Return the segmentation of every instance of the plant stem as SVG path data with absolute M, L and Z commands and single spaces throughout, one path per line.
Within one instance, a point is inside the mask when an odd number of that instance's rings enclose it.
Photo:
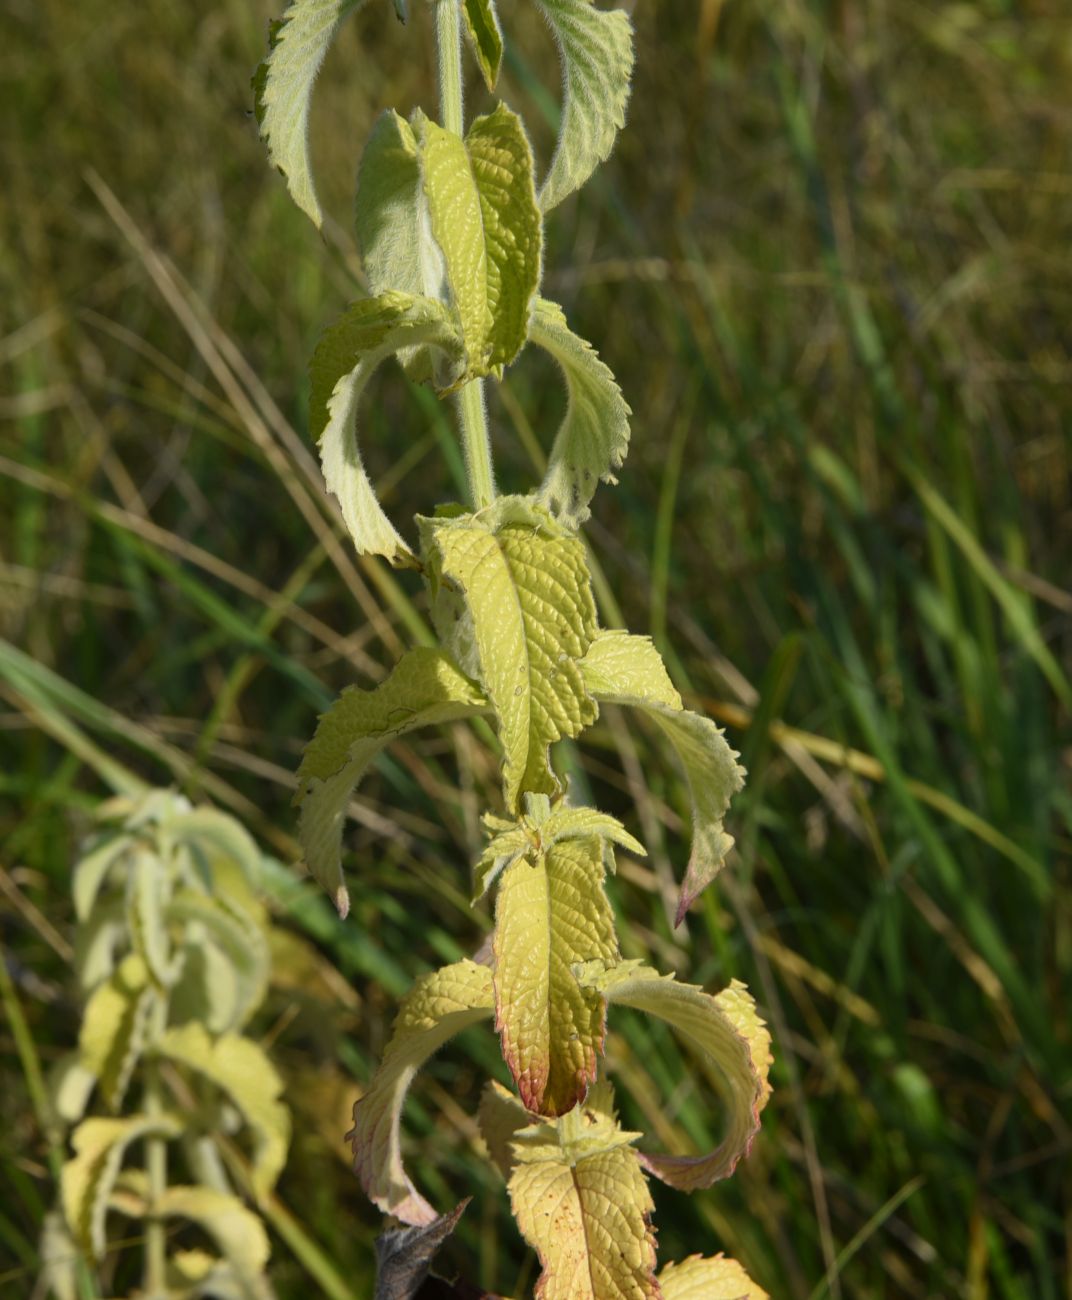
M 166 1139 L 160 1136 L 148 1136 L 146 1140 L 146 1170 L 148 1181 L 148 1214 L 146 1219 L 144 1285 L 147 1300 L 163 1300 L 166 1296 L 166 1231 L 164 1222 L 157 1211 L 166 1189 L 167 1181 L 167 1152 Z M 147 1117 L 159 1117 L 163 1111 L 158 1061 L 149 1058 L 145 1066 L 145 1083 L 144 1104 Z
M 471 503 L 474 509 L 482 509 L 494 501 L 496 494 L 482 380 L 472 380 L 460 389 L 457 402 Z M 462 87 L 462 58 L 460 0 L 437 0 L 435 8 L 441 124 L 445 129 L 459 136 L 464 133 L 464 109 Z

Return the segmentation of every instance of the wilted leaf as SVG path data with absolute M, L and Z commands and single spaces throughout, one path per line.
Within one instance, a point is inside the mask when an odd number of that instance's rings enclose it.
M 412 1300 L 427 1275 L 432 1261 L 446 1240 L 453 1232 L 469 1202 L 466 1198 L 452 1211 L 435 1219 L 427 1225 L 388 1230 L 376 1238 L 377 1278 L 374 1300 Z

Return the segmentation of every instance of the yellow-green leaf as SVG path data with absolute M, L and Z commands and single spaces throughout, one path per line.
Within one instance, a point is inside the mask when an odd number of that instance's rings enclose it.
M 250 1039 L 229 1033 L 214 1040 L 199 1023 L 191 1023 L 166 1033 L 157 1047 L 160 1054 L 191 1069 L 222 1091 L 239 1112 L 251 1131 L 254 1143 L 252 1182 L 255 1194 L 262 1198 L 272 1189 L 285 1162 L 290 1135 L 290 1117 L 286 1106 L 279 1100 L 282 1089 L 282 1080 L 263 1050 Z
M 368 1089 L 354 1106 L 354 1125 L 348 1136 L 352 1146 L 355 1171 L 367 1195 L 380 1209 L 410 1224 L 428 1224 L 438 1217 L 434 1208 L 419 1194 L 403 1168 L 400 1145 L 400 1117 L 405 1098 L 414 1077 L 426 1060 L 455 1034 L 492 1014 L 494 1003 L 491 970 L 466 959 L 420 978 L 401 1006 L 389 1044 Z
M 149 1014 L 157 996 L 149 981 L 149 974 L 145 962 L 139 955 L 129 954 L 107 981 L 97 988 L 87 1003 L 79 1037 L 79 1061 L 99 1082 L 106 1103 L 114 1110 L 119 1108 L 137 1062 L 146 1045 Z
M 355 786 L 376 755 L 392 740 L 417 727 L 443 723 L 479 714 L 488 708 L 486 697 L 441 650 L 419 646 L 405 654 L 385 681 L 372 691 L 349 687 L 319 720 L 315 736 L 307 747 L 298 774 L 298 801 L 301 806 L 300 837 L 310 871 L 331 896 L 342 916 L 346 915 L 349 901 L 342 874 L 340 853 L 343 817 Z
M 173 1117 L 136 1115 L 119 1119 L 88 1118 L 75 1131 L 71 1140 L 76 1155 L 64 1165 L 61 1176 L 61 1193 L 64 1211 L 68 1224 L 89 1255 L 98 1260 L 106 1248 L 104 1228 L 109 1198 L 126 1152 L 131 1144 L 149 1135 L 175 1138 L 182 1132 L 182 1125 Z
M 166 1189 L 158 1202 L 157 1213 L 166 1218 L 180 1218 L 197 1224 L 214 1240 L 220 1252 L 247 1286 L 256 1285 L 269 1259 L 270 1249 L 267 1234 L 260 1218 L 231 1194 L 200 1186 L 174 1186 Z M 270 1293 L 264 1289 L 265 1298 Z
M 697 987 L 679 983 L 671 976 L 661 976 L 640 962 L 628 961 L 607 969 L 594 964 L 577 972 L 580 984 L 603 993 L 609 1006 L 624 1005 L 662 1019 L 680 1034 L 707 1074 L 723 1103 L 726 1113 L 724 1138 L 713 1152 L 700 1156 L 641 1155 L 645 1168 L 678 1190 L 695 1191 L 731 1175 L 739 1160 L 747 1155 L 760 1124 L 760 1114 L 769 1095 L 770 1036 L 745 986 L 737 981 L 714 997 Z
M 600 840 L 593 838 L 558 843 L 519 859 L 502 874 L 497 902 L 494 944 L 495 962 L 496 1026 L 500 1033 L 504 1058 L 513 1075 L 524 1105 L 534 1112 L 557 1116 L 575 1107 L 594 1080 L 605 1032 L 605 1006 L 598 992 L 580 987 L 572 969 L 575 964 L 601 959 L 610 963 L 618 956 L 614 920 L 603 886 L 603 864 Z
M 500 68 L 503 52 L 503 40 L 494 0 L 463 0 L 462 7 L 467 36 L 488 90 L 494 90 Z
M 685 710 L 650 639 L 621 632 L 602 632 L 594 641 L 582 665 L 586 685 L 594 699 L 641 708 L 669 739 L 683 766 L 692 802 L 692 847 L 674 924 L 680 924 L 692 903 L 720 870 L 734 839 L 723 830 L 723 820 L 733 794 L 742 787 L 745 775 L 721 730 L 711 720 Z
M 650 1219 L 653 1206 L 639 1160 L 630 1144 L 638 1135 L 620 1131 L 612 1112 L 608 1085 L 593 1087 L 588 1102 L 555 1122 L 535 1125 L 516 1134 L 512 1147 L 515 1164 L 508 1183 L 514 1215 L 521 1232 L 538 1253 L 543 1271 L 535 1289 L 536 1300 L 658 1300 L 659 1290 L 653 1276 L 656 1254 Z
M 551 450 L 548 469 L 537 495 L 564 525 L 576 529 L 590 516 L 590 503 L 599 482 L 617 482 L 614 471 L 621 466 L 629 446 L 629 417 L 631 413 L 609 368 L 600 360 L 597 351 L 569 329 L 560 306 L 539 298 L 532 315 L 529 338 L 553 357 L 562 370 L 567 390 L 567 408 Z
M 590 0 L 537 0 L 555 35 L 563 66 L 564 100 L 557 148 L 540 194 L 540 205 L 546 213 L 585 182 L 598 164 L 609 156 L 618 130 L 624 125 L 634 58 L 631 21 L 623 10 L 602 11 Z
M 433 614 L 442 638 L 454 629 L 445 627 L 437 599 L 443 580 L 462 591 L 482 680 L 496 714 L 504 753 L 504 788 L 508 809 L 517 812 L 523 792 L 556 794 L 560 787 L 547 762 L 549 745 L 563 737 L 576 737 L 599 713 L 584 684 L 580 665 L 596 631 L 596 617 L 583 545 L 542 512 L 517 498 L 501 498 L 487 513 L 455 519 L 423 519 L 419 521 L 433 594 Z
M 668 1263 L 659 1274 L 659 1279 L 663 1300 L 769 1300 L 768 1294 L 753 1282 L 738 1263 L 720 1254 L 712 1258 L 693 1256 L 680 1263 Z
M 313 85 L 325 55 L 343 18 L 358 8 L 364 0 L 296 0 L 286 10 L 282 19 L 270 25 L 269 53 L 253 78 L 256 113 L 271 161 L 283 174 L 292 197 L 319 229 L 323 219 L 313 180 L 308 138 L 308 123 Z
M 536 1117 L 526 1110 L 520 1101 L 496 1080 L 489 1080 L 483 1091 L 477 1117 L 479 1128 L 490 1158 L 505 1179 L 509 1179 L 515 1163 L 512 1147 L 513 1142 L 518 1132 L 532 1125 Z
M 186 963 L 174 996 L 175 1006 L 192 999 L 192 1007 L 214 1033 L 240 1028 L 261 1003 L 266 992 L 269 974 L 269 957 L 265 934 L 251 917 L 222 893 L 212 898 L 188 889 L 177 894 L 168 905 L 167 918 L 170 925 L 181 928 Z
M 374 372 L 386 358 L 405 349 L 426 346 L 438 349 L 450 360 L 459 360 L 462 345 L 447 309 L 438 302 L 404 293 L 386 292 L 378 297 L 355 302 L 320 338 L 310 363 L 310 424 L 312 435 L 319 441 L 323 471 L 329 490 L 338 498 L 348 530 L 359 553 L 380 554 L 394 563 L 412 556 L 409 548 L 385 515 L 363 465 L 357 440 L 356 413 L 358 402 Z
M 453 306 L 457 314 L 467 353 L 467 376 L 480 376 L 511 361 L 526 338 L 530 303 L 539 280 L 542 251 L 542 223 L 535 195 L 531 149 L 518 116 L 500 103 L 492 114 L 475 119 L 464 141 L 419 113 L 413 118 L 421 162 L 423 186 L 433 234 L 444 257 Z

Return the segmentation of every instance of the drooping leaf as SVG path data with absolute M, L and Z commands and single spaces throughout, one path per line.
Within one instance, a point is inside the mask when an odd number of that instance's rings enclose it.
M 249 886 L 257 888 L 260 881 L 261 855 L 252 837 L 236 819 L 213 808 L 205 806 L 180 813 L 168 821 L 167 830 L 170 838 L 193 851 L 202 869 L 201 875 L 206 888 L 211 888 L 214 882 L 212 875 L 213 861 L 221 857 L 237 865 Z
M 720 870 L 734 839 L 723 830 L 723 820 L 733 794 L 742 787 L 745 775 L 722 732 L 711 720 L 683 709 L 651 640 L 616 631 L 602 633 L 594 640 L 582 666 L 586 686 L 595 699 L 639 708 L 646 712 L 670 740 L 682 764 L 691 796 L 693 820 L 691 852 L 674 923 L 680 925 L 689 907 Z
M 85 923 L 93 910 L 98 896 L 106 880 L 110 870 L 132 847 L 131 837 L 124 835 L 113 835 L 97 845 L 75 866 L 72 889 L 76 917 L 80 923 Z
M 464 140 L 418 113 L 413 124 L 419 144 L 422 180 L 433 234 L 444 256 L 453 307 L 457 314 L 467 353 L 467 377 L 481 376 L 511 361 L 526 339 L 530 303 L 538 284 L 542 252 L 542 223 L 535 195 L 531 149 L 518 116 L 500 103 L 492 114 L 474 120 Z
M 97 1078 L 106 1103 L 115 1111 L 119 1108 L 137 1062 L 146 1045 L 149 1013 L 156 999 L 145 962 L 137 954 L 129 954 L 108 980 L 97 988 L 87 1003 L 79 1037 L 79 1059 L 82 1067 Z
M 200 1024 L 190 1023 L 180 1028 L 168 1030 L 158 1045 L 159 1054 L 191 1069 L 222 1091 L 238 1111 L 252 1133 L 254 1144 L 252 1183 L 255 1194 L 262 1198 L 272 1189 L 285 1162 L 290 1135 L 290 1117 L 286 1106 L 279 1100 L 282 1089 L 282 1080 L 263 1050 L 253 1040 L 230 1033 L 214 1040 Z
M 679 1263 L 669 1263 L 661 1271 L 658 1278 L 664 1300 L 769 1300 L 768 1294 L 753 1282 L 738 1263 L 720 1254 L 712 1258 L 693 1256 Z
M 590 515 L 589 505 L 599 482 L 617 482 L 614 471 L 622 465 L 629 446 L 629 418 L 631 413 L 609 368 L 600 359 L 596 350 L 569 329 L 561 307 L 539 298 L 532 316 L 529 336 L 532 342 L 549 352 L 562 369 L 567 389 L 567 408 L 550 453 L 548 468 L 537 496 L 566 527 L 577 529 Z
M 659 1288 L 654 1279 L 655 1245 L 650 1223 L 652 1202 L 636 1151 L 629 1145 L 640 1135 L 621 1131 L 613 1114 L 608 1084 L 592 1088 L 587 1103 L 554 1122 L 535 1125 L 516 1134 L 513 1144 L 515 1166 L 508 1183 L 514 1215 L 521 1232 L 538 1253 L 543 1271 L 535 1289 L 535 1300 L 659 1300 Z
M 80 988 L 85 992 L 90 992 L 113 974 L 121 948 L 127 939 L 126 910 L 121 898 L 110 895 L 94 906 L 91 915 L 77 927 L 75 935 L 75 968 Z
M 595 1079 L 605 1031 L 605 1006 L 598 992 L 581 988 L 571 967 L 598 958 L 612 963 L 618 953 L 613 915 L 603 888 L 603 861 L 598 838 L 561 842 L 520 859 L 503 873 L 498 894 L 494 943 L 495 963 L 496 1027 L 500 1033 L 504 1059 L 513 1075 L 525 1107 L 537 1113 L 558 1116 L 575 1107 Z
M 377 1277 L 374 1300 L 413 1300 L 428 1274 L 432 1261 L 444 1243 L 452 1234 L 469 1202 L 467 1198 L 447 1214 L 439 1217 L 429 1224 L 385 1231 L 376 1240 Z
M 467 36 L 488 90 L 493 92 L 498 76 L 503 53 L 503 39 L 494 0 L 463 0 L 462 8 Z
M 141 957 L 155 982 L 165 988 L 173 984 L 181 965 L 181 955 L 177 964 L 173 954 L 165 916 L 170 884 L 165 866 L 157 852 L 139 849 L 132 852 L 126 886 L 126 907 L 127 931 L 133 948 Z
M 348 1136 L 352 1146 L 355 1171 L 367 1195 L 380 1209 L 412 1225 L 430 1224 L 437 1218 L 435 1210 L 416 1190 L 402 1166 L 399 1133 L 401 1112 L 409 1086 L 421 1065 L 457 1032 L 491 1015 L 495 1004 L 491 970 L 466 959 L 420 978 L 401 1006 L 389 1044 L 368 1089 L 354 1106 L 354 1125 Z
M 253 77 L 256 113 L 271 162 L 283 173 L 292 198 L 319 228 L 322 222 L 322 214 L 313 179 L 308 137 L 308 124 L 313 86 L 325 56 L 343 19 L 358 8 L 364 0 L 293 0 L 280 20 L 270 25 L 269 53 Z
M 355 786 L 376 755 L 392 740 L 417 727 L 453 721 L 487 711 L 487 700 L 478 687 L 461 673 L 442 650 L 418 647 L 405 654 L 385 681 L 371 691 L 349 687 L 319 720 L 315 736 L 307 747 L 298 774 L 297 800 L 301 806 L 300 837 L 310 872 L 327 891 L 344 917 L 348 909 L 348 897 L 342 874 L 340 855 L 343 816 Z
M 549 22 L 558 44 L 563 67 L 564 99 L 558 145 L 540 194 L 540 203 L 545 214 L 586 181 L 597 165 L 609 156 L 618 130 L 624 125 L 634 59 L 631 21 L 623 10 L 602 11 L 590 0 L 536 0 Z
M 357 552 L 382 555 L 394 563 L 412 555 L 409 548 L 385 515 L 365 470 L 357 443 L 356 418 L 357 404 L 375 370 L 390 355 L 419 346 L 435 347 L 451 360 L 459 359 L 462 345 L 448 311 L 440 302 L 388 291 L 378 297 L 356 302 L 321 336 L 310 363 L 310 428 L 320 445 L 322 467 L 329 490 L 337 497 Z
M 91 1118 L 85 1121 L 75 1130 L 71 1141 L 76 1155 L 64 1165 L 61 1176 L 61 1194 L 67 1222 L 87 1253 L 97 1260 L 103 1255 L 105 1247 L 104 1225 L 110 1195 L 126 1152 L 131 1144 L 152 1134 L 174 1139 L 181 1131 L 181 1123 L 173 1117 L 136 1115 L 131 1117 L 112 1119 Z
M 476 516 L 419 520 L 428 575 L 433 589 L 433 616 L 444 640 L 444 609 L 449 619 L 457 609 L 439 607 L 438 594 L 445 581 L 462 591 L 482 679 L 497 716 L 504 753 L 504 788 L 508 809 L 517 812 L 522 792 L 557 794 L 559 785 L 548 765 L 548 747 L 562 737 L 576 737 L 599 713 L 583 684 L 580 664 L 596 632 L 595 609 L 583 546 L 544 513 L 519 498 L 500 498 L 493 508 Z
M 607 969 L 594 965 L 577 971 L 580 984 L 603 993 L 609 1006 L 624 1005 L 664 1020 L 682 1036 L 712 1082 L 726 1110 L 725 1135 L 715 1151 L 699 1157 L 641 1154 L 642 1165 L 649 1171 L 678 1190 L 695 1191 L 731 1175 L 739 1160 L 747 1155 L 760 1124 L 760 1114 L 769 1094 L 770 1036 L 745 986 L 737 981 L 714 997 L 697 987 L 679 983 L 671 976 L 661 976 L 641 962 L 629 961 Z

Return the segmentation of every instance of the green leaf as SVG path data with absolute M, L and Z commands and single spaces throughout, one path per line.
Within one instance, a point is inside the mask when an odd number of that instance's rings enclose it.
M 324 58 L 344 17 L 357 9 L 364 0 L 296 0 L 286 10 L 281 20 L 270 25 L 269 54 L 259 67 L 253 79 L 256 113 L 271 162 L 283 173 L 292 198 L 319 228 L 322 223 L 322 213 L 313 182 L 308 136 L 308 124 L 312 90 Z
M 67 1221 L 89 1256 L 100 1260 L 105 1250 L 105 1220 L 109 1199 L 127 1149 L 138 1140 L 153 1134 L 175 1139 L 182 1131 L 181 1123 L 173 1117 L 136 1115 L 119 1119 L 92 1118 L 83 1122 L 75 1131 L 72 1138 L 75 1156 L 64 1165 L 61 1176 L 61 1196 Z
M 609 1005 L 623 1005 L 664 1020 L 682 1036 L 715 1086 L 727 1110 L 725 1138 L 712 1153 L 695 1157 L 642 1154 L 641 1159 L 646 1169 L 678 1190 L 695 1191 L 731 1175 L 739 1160 L 747 1155 L 760 1124 L 760 1114 L 769 1096 L 770 1036 L 745 986 L 737 981 L 714 997 L 697 987 L 678 983 L 673 976 L 661 976 L 641 962 L 629 961 L 608 969 L 594 964 L 576 971 L 580 985 L 603 993 Z
M 411 1082 L 422 1064 L 448 1040 L 463 1029 L 491 1015 L 494 1005 L 491 970 L 466 959 L 420 978 L 402 1004 L 387 1049 L 369 1087 L 354 1107 L 354 1125 L 349 1134 L 356 1172 L 366 1194 L 382 1210 L 410 1224 L 429 1224 L 437 1218 L 436 1210 L 415 1190 L 402 1165 L 399 1134 L 401 1111 Z
M 342 874 L 340 850 L 344 814 L 356 784 L 378 753 L 392 740 L 417 727 L 443 723 L 479 714 L 488 708 L 487 700 L 477 686 L 462 674 L 443 651 L 419 646 L 405 654 L 385 681 L 371 691 L 349 687 L 319 720 L 315 736 L 307 747 L 298 774 L 297 802 L 301 805 L 300 836 L 308 867 L 315 878 L 328 892 L 343 917 L 348 910 L 349 901 Z
M 320 444 L 322 466 L 329 490 L 338 498 L 349 531 L 359 554 L 381 554 L 394 563 L 412 556 L 410 550 L 382 510 L 361 460 L 355 422 L 357 405 L 374 371 L 389 355 L 419 346 L 436 347 L 454 361 L 460 357 L 462 347 L 447 309 L 437 302 L 401 293 L 391 292 L 352 304 L 340 319 L 322 334 L 310 363 L 310 430 Z
M 609 1085 L 595 1085 L 586 1103 L 553 1123 L 537 1124 L 516 1134 L 512 1146 L 515 1165 L 508 1183 L 514 1215 L 522 1234 L 537 1251 L 543 1271 L 535 1289 L 535 1300 L 659 1300 L 659 1290 L 653 1276 L 656 1254 L 650 1219 L 653 1205 L 637 1154 L 630 1145 L 639 1135 L 621 1131 L 614 1116 Z
M 549 352 L 562 369 L 567 389 L 567 409 L 551 450 L 547 472 L 537 496 L 565 526 L 575 529 L 591 514 L 589 506 L 599 481 L 617 483 L 614 471 L 622 465 L 628 449 L 630 411 L 612 374 L 592 347 L 568 328 L 562 309 L 545 299 L 537 299 L 528 334 L 532 342 Z
M 251 1131 L 254 1141 L 252 1184 L 257 1198 L 263 1198 L 273 1188 L 284 1165 L 290 1136 L 290 1119 L 288 1109 L 279 1099 L 282 1089 L 282 1080 L 264 1051 L 254 1041 L 231 1033 L 213 1040 L 201 1025 L 192 1023 L 166 1032 L 157 1047 L 160 1054 L 193 1070 L 223 1092 L 239 1112 Z
M 146 1047 L 149 1015 L 156 998 L 144 960 L 135 953 L 127 956 L 109 979 L 98 987 L 87 1002 L 79 1037 L 80 1064 L 97 1078 L 106 1102 L 114 1111 L 119 1108 L 137 1062 Z
M 598 992 L 581 988 L 572 969 L 575 964 L 600 959 L 611 962 L 618 956 L 614 920 L 603 886 L 603 863 L 598 838 L 559 843 L 520 859 L 504 872 L 498 894 L 494 943 L 495 965 L 496 1027 L 501 1036 L 503 1056 L 515 1080 L 523 1103 L 531 1111 L 555 1116 L 563 1114 L 581 1101 L 596 1076 L 598 1055 L 602 1052 L 605 1028 L 605 1006 Z
M 165 915 L 170 884 L 165 865 L 155 851 L 136 850 L 133 854 L 127 879 L 126 900 L 126 916 L 129 939 L 134 950 L 143 958 L 152 978 L 160 987 L 167 988 L 173 984 L 181 967 L 181 957 L 177 963 L 172 953 Z
M 601 11 L 589 0 L 537 0 L 551 27 L 558 44 L 563 67 L 564 101 L 558 145 L 540 194 L 540 203 L 545 214 L 586 181 L 596 166 L 610 155 L 617 131 L 623 126 L 634 59 L 631 21 L 623 10 Z
M 693 1256 L 680 1263 L 669 1263 L 660 1271 L 659 1280 L 663 1300 L 769 1300 L 769 1295 L 753 1282 L 738 1263 L 720 1254 L 712 1258 Z
M 494 0 L 463 0 L 462 8 L 467 36 L 488 90 L 493 92 L 499 73 L 503 52 L 503 39 Z
M 560 785 L 548 766 L 548 746 L 562 737 L 576 737 L 599 713 L 584 687 L 580 664 L 596 632 L 596 617 L 583 545 L 545 514 L 519 498 L 502 498 L 488 511 L 455 519 L 419 519 L 427 570 L 433 593 L 433 618 L 443 640 L 458 630 L 443 624 L 458 612 L 438 599 L 444 580 L 462 591 L 482 681 L 497 715 L 504 752 L 504 787 L 508 809 L 517 812 L 522 792 L 557 793 Z
M 646 712 L 670 740 L 682 764 L 691 796 L 693 822 L 692 847 L 674 924 L 680 925 L 689 907 L 720 870 L 734 839 L 723 830 L 723 820 L 733 794 L 743 786 L 745 774 L 720 730 L 711 720 L 685 710 L 650 639 L 614 631 L 602 633 L 594 640 L 582 666 L 586 686 L 595 699 L 639 708 Z
M 95 906 L 99 893 L 104 886 L 111 869 L 133 846 L 133 839 L 127 835 L 110 835 L 79 861 L 74 870 L 72 890 L 76 916 L 80 923 L 85 923 Z
M 248 885 L 254 888 L 259 887 L 261 870 L 261 855 L 254 840 L 237 819 L 208 806 L 179 813 L 168 821 L 167 830 L 170 840 L 186 846 L 196 854 L 203 866 L 203 879 L 206 889 L 214 885 L 212 872 L 213 860 L 219 857 L 238 865 Z
M 467 377 L 481 376 L 510 362 L 525 342 L 531 301 L 539 281 L 542 252 L 542 223 L 535 195 L 531 149 L 518 116 L 501 103 L 492 114 L 475 119 L 464 141 L 420 114 L 413 115 L 421 161 L 423 185 L 433 234 L 444 256 L 451 297 L 467 349 Z

